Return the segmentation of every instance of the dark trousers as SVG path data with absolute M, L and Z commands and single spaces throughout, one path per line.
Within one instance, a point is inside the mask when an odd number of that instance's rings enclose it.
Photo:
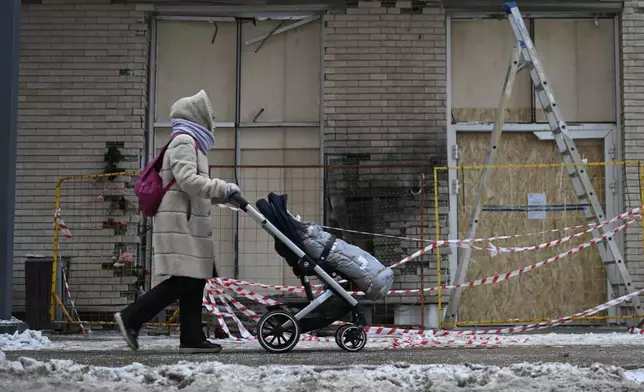
M 179 299 L 180 315 L 180 343 L 200 343 L 206 339 L 202 326 L 202 317 L 203 295 L 206 280 L 177 276 L 173 276 L 160 283 L 122 311 L 122 316 L 126 325 L 131 328 L 140 329 L 144 323 L 149 321 L 165 308 Z

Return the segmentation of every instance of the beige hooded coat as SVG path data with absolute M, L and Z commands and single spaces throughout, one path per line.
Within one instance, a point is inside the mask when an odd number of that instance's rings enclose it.
M 160 173 L 164 187 L 174 178 L 176 182 L 165 194 L 153 222 L 153 251 L 154 275 L 163 277 L 180 276 L 204 279 L 212 277 L 215 259 L 212 235 L 211 206 L 211 199 L 224 200 L 226 195 L 226 181 L 209 178 L 208 160 L 206 155 L 196 149 L 195 139 L 187 135 L 179 135 L 173 139 L 166 151 Z M 170 117 L 188 120 L 199 124 L 214 132 L 213 113 L 210 100 L 202 89 L 196 95 L 180 99 L 171 106 Z

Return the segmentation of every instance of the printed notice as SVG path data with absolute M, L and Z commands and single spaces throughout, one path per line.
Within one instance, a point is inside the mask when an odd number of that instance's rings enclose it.
M 533 193 L 528 195 L 528 204 L 529 208 L 528 213 L 528 219 L 536 219 L 541 220 L 546 219 L 546 193 Z

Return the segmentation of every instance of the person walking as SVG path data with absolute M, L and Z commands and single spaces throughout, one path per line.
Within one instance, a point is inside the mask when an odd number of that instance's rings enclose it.
M 197 94 L 177 100 L 171 107 L 170 113 L 172 128 L 171 139 L 166 148 L 159 174 L 167 191 L 163 196 L 153 221 L 153 273 L 165 279 L 122 311 L 114 313 L 114 318 L 125 341 L 132 350 L 138 350 L 138 335 L 142 325 L 150 320 L 166 307 L 179 299 L 180 317 L 180 352 L 219 352 L 223 347 L 207 340 L 202 327 L 202 303 L 206 279 L 216 276 L 214 246 L 212 236 L 211 200 L 222 202 L 228 201 L 232 195 L 241 191 L 236 184 L 209 177 L 207 152 L 215 146 L 214 117 L 211 103 L 205 91 L 200 90 Z

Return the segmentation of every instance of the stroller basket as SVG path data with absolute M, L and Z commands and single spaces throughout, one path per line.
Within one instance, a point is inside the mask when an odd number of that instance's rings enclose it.
M 270 307 L 258 322 L 257 329 L 258 340 L 264 349 L 272 353 L 284 353 L 292 350 L 297 344 L 302 333 L 326 327 L 350 311 L 352 316 L 352 323 L 346 324 L 336 330 L 336 342 L 341 349 L 353 352 L 360 351 L 365 345 L 367 339 L 361 310 L 359 302 L 345 290 L 323 269 L 318 265 L 328 254 L 333 244 L 334 238 L 326 245 L 321 257 L 316 260 L 303 251 L 297 232 L 286 209 L 287 196 L 270 193 L 267 200 L 261 199 L 256 203 L 257 211 L 237 192 L 230 198 L 246 213 L 275 239 L 275 250 L 288 264 L 299 277 L 305 289 L 309 304 L 295 314 L 288 310 L 280 307 Z M 316 298 L 312 292 L 308 276 L 317 276 L 326 286 L 326 291 Z M 310 317 L 313 312 L 322 313 L 322 316 Z

